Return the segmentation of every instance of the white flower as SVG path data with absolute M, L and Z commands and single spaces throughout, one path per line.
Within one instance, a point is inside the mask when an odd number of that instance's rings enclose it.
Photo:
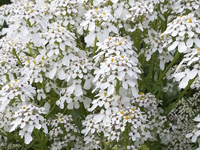
M 32 137 L 31 134 L 34 128 L 38 129 L 38 130 L 42 128 L 44 129 L 43 131 L 44 133 L 48 133 L 48 130 L 45 122 L 46 120 L 39 114 L 45 114 L 43 106 L 42 108 L 39 108 L 32 105 L 23 105 L 22 108 L 17 111 L 13 117 L 14 119 L 11 124 L 13 125 L 9 132 L 13 132 L 20 124 L 20 128 L 23 130 L 20 130 L 19 135 L 21 135 L 21 138 L 25 137 L 25 143 L 28 144 L 32 141 Z

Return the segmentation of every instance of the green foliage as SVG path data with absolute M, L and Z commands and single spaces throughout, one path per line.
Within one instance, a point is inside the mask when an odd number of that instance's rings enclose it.
M 10 4 L 11 3 L 10 0 L 1 0 L 0 2 L 0 6 L 4 5 L 5 4 Z

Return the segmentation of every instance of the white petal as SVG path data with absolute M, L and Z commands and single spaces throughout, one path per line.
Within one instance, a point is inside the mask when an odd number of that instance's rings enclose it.
M 127 90 L 128 89 L 128 85 L 126 81 L 122 81 L 122 84 L 123 88 Z
M 35 124 L 35 128 L 40 129 L 41 128 L 41 124 Z
M 78 58 L 78 57 L 71 53 L 69 54 L 69 58 L 73 61 L 77 60 Z
M 102 118 L 103 120 L 104 114 L 97 114 L 99 115 L 95 115 L 94 118 L 93 118 L 95 123 L 101 122 Z
M 89 107 L 91 103 L 91 99 L 86 97 L 83 101 L 84 106 L 86 109 L 89 108 Z
M 127 83 L 132 87 L 133 87 L 137 84 L 136 83 L 130 80 L 128 80 Z
M 62 68 L 60 68 L 58 73 L 58 77 L 60 80 L 64 80 L 66 77 L 66 75 Z
M 95 21 L 94 23 L 93 21 L 89 23 L 89 31 L 95 30 Z
M 194 32 L 193 31 L 189 31 L 187 32 L 190 37 L 193 37 L 194 36 Z
M 173 37 L 177 35 L 178 31 L 176 30 L 174 30 L 171 35 L 173 36 Z
M 119 17 L 121 16 L 123 9 L 122 5 L 121 7 L 119 7 L 115 10 L 114 15 L 116 18 L 121 18 Z
M 200 117 L 196 117 L 192 120 L 196 121 L 200 121 Z
M 185 73 L 183 72 L 179 72 L 181 73 L 177 73 L 173 76 L 176 78 L 176 81 L 180 81 L 184 76 L 185 78 Z
M 32 40 L 35 46 L 39 47 L 42 46 L 42 41 L 43 41 L 38 34 L 33 34 L 32 36 Z
M 82 95 L 83 93 L 81 85 L 76 85 L 76 86 L 75 90 L 74 95 L 78 97 Z
M 72 102 L 68 104 L 67 108 L 70 110 L 74 109 L 73 108 L 73 102 Z
M 138 95 L 138 90 L 134 87 L 131 88 L 132 94 L 133 96 L 137 97 Z
M 193 39 L 188 39 L 186 43 L 187 47 L 192 47 L 193 45 Z
M 25 133 L 25 143 L 28 144 L 32 141 L 32 137 L 30 133 Z
M 187 73 L 187 78 L 192 79 L 195 77 L 198 71 L 195 69 L 192 70 Z
M 196 38 L 195 37 L 194 41 L 198 48 L 199 46 L 200 48 L 200 39 Z
M 63 65 L 69 66 L 70 60 L 71 59 L 67 56 L 64 56 L 62 62 Z
M 44 106 L 45 110 L 43 111 L 46 113 L 48 113 L 50 109 L 50 105 L 49 102 L 46 102 Z
M 22 25 L 21 28 L 21 33 L 20 31 L 21 35 L 21 36 L 25 36 L 28 35 L 29 32 L 26 26 L 24 25 Z
M 184 31 L 181 31 L 180 33 L 179 31 L 179 36 L 185 36 L 183 35 L 187 32 Z
M 9 132 L 10 132 L 14 131 L 17 127 L 21 121 L 23 119 L 17 119 L 12 127 Z M 18 121 L 19 123 L 17 123 Z
M 94 32 L 90 32 L 85 38 L 85 42 L 89 45 L 87 46 L 93 46 L 94 44 L 95 36 Z
M 65 51 L 65 44 L 64 43 L 60 43 L 60 49 L 64 51 Z
M 196 142 L 197 137 L 200 135 L 200 130 L 196 131 L 198 132 L 195 132 L 194 136 L 192 138 L 192 142 Z
M 182 79 L 179 85 L 179 87 L 184 89 L 188 84 L 189 79 L 186 77 Z
M 75 109 L 77 109 L 81 106 L 80 105 L 78 101 L 76 101 L 75 104 Z
M 186 133 L 186 138 L 189 138 L 194 135 L 191 133 L 187 134 Z
M 109 109 L 106 109 L 106 115 L 111 115 L 111 109 L 107 108 Z
M 85 80 L 84 89 L 89 90 L 91 87 L 91 81 L 92 80 L 88 79 L 86 81 Z
M 187 45 L 186 47 L 185 42 L 179 42 L 178 47 L 178 51 L 181 52 L 185 52 L 187 49 Z
M 31 134 L 34 128 L 34 126 L 33 125 L 29 125 L 28 130 L 27 128 L 28 132 L 31 132 Z
M 109 96 L 114 93 L 115 89 L 114 85 L 110 85 L 108 88 L 107 95 L 108 93 L 108 97 Z
M 168 51 L 174 50 L 177 46 L 179 43 L 180 42 L 176 41 L 169 47 L 168 46 Z
M 57 67 L 55 65 L 54 68 L 50 71 L 49 76 L 50 79 L 53 79 L 56 73 L 57 69 Z
M 197 31 L 195 32 L 200 33 L 200 27 L 194 29 Z

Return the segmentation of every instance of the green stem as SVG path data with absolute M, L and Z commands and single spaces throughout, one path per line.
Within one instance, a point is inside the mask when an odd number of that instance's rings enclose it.
M 150 80 L 149 79 L 154 69 L 154 65 L 155 57 L 155 52 L 152 57 L 150 70 L 148 76 L 147 75 L 146 80 Z
M 73 122 L 75 125 L 75 116 L 74 109 L 72 109 L 72 116 Z
M 95 56 L 95 52 L 97 49 L 97 44 L 96 46 L 97 40 L 97 36 L 95 36 L 94 46 L 93 51 L 93 58 Z
M 137 39 L 138 37 L 137 44 L 137 53 L 138 55 L 140 51 L 141 41 L 141 30 L 140 29 L 136 29 L 137 31 Z
M 188 85 L 186 87 L 177 99 L 174 103 L 168 106 L 166 110 L 165 110 L 163 114 L 166 115 L 174 108 L 175 108 L 176 105 L 179 101 L 184 95 L 188 89 L 189 89 L 191 85 L 195 80 L 198 76 L 198 73 L 193 79 L 189 81 Z
M 7 73 L 3 74 L 5 75 L 8 82 L 10 82 L 10 79 L 8 74 Z
M 120 82 L 118 78 L 117 81 L 115 89 L 117 94 L 119 94 L 120 84 Z
M 66 110 L 67 112 L 67 108 L 66 106 L 62 114 L 65 114 Z
M 27 42 L 27 46 L 29 50 L 30 54 L 34 59 L 35 57 L 28 43 Z
M 20 66 L 24 66 L 23 65 L 17 54 L 15 49 L 13 47 L 13 51 L 12 51 L 14 56 L 16 57 L 20 65 Z
M 162 75 L 161 75 L 156 83 L 153 87 L 151 91 L 151 94 L 155 88 L 160 82 L 161 80 L 162 82 L 162 80 L 168 71 L 174 64 L 179 57 L 180 52 L 179 54 L 178 50 L 174 58 L 167 68 L 165 70 Z

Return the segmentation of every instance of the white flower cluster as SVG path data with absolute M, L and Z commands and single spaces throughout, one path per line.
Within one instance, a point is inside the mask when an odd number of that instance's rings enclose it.
M 50 119 L 48 123 L 51 128 L 50 133 L 49 131 L 50 139 L 54 140 L 53 144 L 51 146 L 53 150 L 56 149 L 62 149 L 63 147 L 67 147 L 70 143 L 76 139 L 75 133 L 77 133 L 77 128 L 75 124 L 73 124 L 73 120 L 71 115 L 67 116 L 60 113 L 59 112 L 56 116 L 59 118 L 57 119 L 51 120 Z M 66 135 L 63 137 L 59 135 L 61 135 Z M 66 130 L 63 130 L 64 129 Z
M 22 139 L 24 136 L 24 140 L 26 144 L 29 144 L 33 139 L 31 135 L 34 130 L 34 129 L 38 129 L 38 130 L 42 128 L 44 133 L 48 133 L 47 125 L 46 124 L 46 119 L 40 114 L 44 114 L 47 113 L 43 110 L 45 110 L 43 107 L 39 108 L 33 105 L 23 105 L 22 108 L 15 112 L 14 116 L 13 114 L 13 119 L 11 123 L 12 127 L 9 132 L 13 132 L 19 125 L 21 129 L 19 132 L 19 134 L 21 137 Z
M 177 47 L 179 52 L 184 53 L 189 49 L 194 46 L 196 47 L 200 47 L 200 41 L 198 37 L 198 36 L 200 33 L 200 22 L 197 17 L 194 17 L 194 14 L 189 14 L 184 16 L 182 15 L 181 15 L 176 19 L 169 23 L 167 28 L 163 35 L 167 35 L 172 37 L 164 44 L 168 46 L 168 51 L 172 51 L 173 50 Z M 172 38 L 176 38 L 176 40 L 174 42 Z
M 156 149 L 172 149 L 176 150 L 183 149 L 191 150 L 197 148 L 200 143 L 198 139 L 200 134 L 199 127 L 194 121 L 199 121 L 200 110 L 199 105 L 200 69 L 199 65 L 200 55 L 200 5 L 199 0 L 184 1 L 180 0 L 142 0 L 138 1 L 130 0 L 11 0 L 12 4 L 0 6 L 0 144 L 0 149 L 10 149 L 18 147 L 22 149 L 50 149 L 55 150 L 64 148 L 73 150 L 114 149 Z M 179 88 L 175 86 L 179 84 Z

